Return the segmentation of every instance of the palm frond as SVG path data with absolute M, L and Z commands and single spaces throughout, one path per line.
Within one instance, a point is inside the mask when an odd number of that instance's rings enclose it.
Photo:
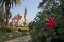
M 15 6 L 17 5 L 16 0 L 14 0 Z
M 8 0 L 9 1 L 11 2 L 9 4 L 11 9 L 12 6 L 13 9 L 13 7 L 14 2 L 16 7 L 16 5 L 20 5 L 21 4 L 21 0 Z M 3 6 L 5 2 L 6 1 L 8 1 L 6 0 L 0 0 L 0 5 Z
M 0 0 L 0 5 L 2 1 L 3 0 Z
M 12 0 L 10 0 L 10 9 L 11 7 Z
M 12 3 L 12 7 L 13 9 L 13 5 L 14 1 L 12 0 L 11 5 Z
M 21 5 L 19 4 L 21 4 L 21 0 L 15 0 L 15 4 Z
M 2 0 L 2 5 L 1 3 L 2 7 L 3 7 L 5 0 Z

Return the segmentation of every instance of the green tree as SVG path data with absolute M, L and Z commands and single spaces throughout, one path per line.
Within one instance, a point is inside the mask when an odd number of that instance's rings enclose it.
M 14 5 L 20 4 L 20 0 L 0 0 L 0 4 L 3 6 L 4 5 L 6 13 L 6 26 L 9 26 L 9 17 L 11 5 L 13 7 L 14 2 L 16 4 Z M 4 4 L 5 2 L 5 6 Z
M 17 15 L 18 16 L 20 16 L 19 12 Z

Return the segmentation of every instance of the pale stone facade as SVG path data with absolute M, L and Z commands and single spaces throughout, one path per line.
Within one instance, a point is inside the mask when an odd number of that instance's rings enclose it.
M 21 19 L 17 20 L 18 19 L 14 19 L 12 20 L 13 26 L 24 26 L 23 22 L 24 24 L 24 20 L 25 21 L 23 16 L 22 15 Z

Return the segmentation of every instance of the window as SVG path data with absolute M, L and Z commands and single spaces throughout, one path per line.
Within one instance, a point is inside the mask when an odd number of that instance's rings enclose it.
M 16 21 L 13 22 L 16 23 Z

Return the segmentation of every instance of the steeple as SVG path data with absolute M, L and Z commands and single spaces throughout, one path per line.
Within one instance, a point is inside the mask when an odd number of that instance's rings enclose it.
M 24 19 L 26 24 L 28 23 L 28 16 L 27 11 L 27 7 L 25 7 L 24 15 Z
M 25 6 L 25 14 L 27 14 L 27 8 Z

